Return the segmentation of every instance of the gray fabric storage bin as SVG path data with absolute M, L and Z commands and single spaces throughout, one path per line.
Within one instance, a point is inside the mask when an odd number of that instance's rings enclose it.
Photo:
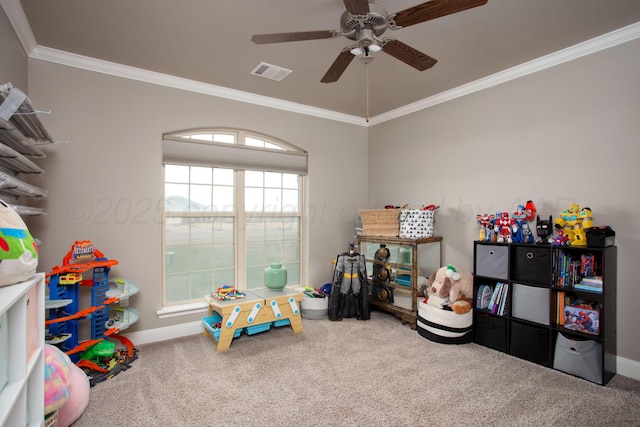
M 550 289 L 513 283 L 512 286 L 512 302 L 511 315 L 513 317 L 545 325 L 550 325 Z
M 476 248 L 475 275 L 480 276 L 493 278 L 507 280 L 508 276 L 509 261 L 508 252 L 509 247 L 505 245 L 477 244 Z
M 554 361 L 553 368 L 585 379 L 597 383 L 602 384 L 602 343 L 592 340 L 572 340 L 559 333 L 556 342 Z

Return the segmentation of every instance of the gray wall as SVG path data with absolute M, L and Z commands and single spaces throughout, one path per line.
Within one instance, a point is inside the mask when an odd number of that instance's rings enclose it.
M 200 319 L 201 315 L 158 319 L 155 311 L 161 307 L 162 284 L 161 269 L 162 252 L 161 231 L 161 139 L 164 132 L 203 127 L 224 127 L 254 130 L 294 144 L 309 151 L 309 284 L 318 287 L 331 280 L 331 259 L 345 249 L 353 230 L 357 207 L 366 205 L 367 189 L 367 128 L 173 89 L 36 60 L 29 60 L 30 97 L 35 104 L 53 112 L 42 120 L 54 137 L 69 142 L 50 147 L 43 165 L 47 174 L 32 183 L 47 189 L 49 193 L 44 205 L 47 215 L 30 219 L 30 231 L 41 241 L 39 270 L 47 271 L 60 262 L 75 240 L 90 240 L 108 257 L 121 263 L 112 269 L 112 277 L 122 277 L 139 282 L 142 290 L 129 304 L 140 311 L 140 321 L 126 332 L 152 329 Z M 351 185 L 342 185 L 347 176 Z
M 2 52 L 2 60 L 0 60 L 0 84 L 12 83 L 14 87 L 18 88 L 26 93 L 28 91 L 27 82 L 27 56 L 18 39 L 2 7 L 0 7 L 0 52 Z
M 556 216 L 571 202 L 592 208 L 596 225 L 610 224 L 615 230 L 618 249 L 618 355 L 640 362 L 640 344 L 636 338 L 640 319 L 638 281 L 640 274 L 640 223 L 634 214 L 640 210 L 640 169 L 637 164 L 640 156 L 640 41 L 636 40 L 565 64 L 448 102 L 371 128 L 369 136 L 369 204 L 373 206 L 410 203 L 417 208 L 423 201 L 442 205 L 436 216 L 436 233 L 444 237 L 444 261 L 469 270 L 473 269 L 473 240 L 478 238 L 477 213 L 514 212 L 517 205 L 533 199 L 541 216 Z
M 640 361 L 640 349 L 634 328 L 640 323 L 638 291 L 640 228 L 634 214 L 640 207 L 638 160 L 640 152 L 640 82 L 640 41 L 635 41 L 370 128 L 364 128 L 102 75 L 37 60 L 30 60 L 27 86 L 26 58 L 3 13 L 0 17 L 0 46 L 12 59 L 0 62 L 0 82 L 10 81 L 28 93 L 37 107 L 54 111 L 42 119 L 56 138 L 70 141 L 50 148 L 44 164 L 48 172 L 37 183 L 50 191 L 44 205 L 49 215 L 27 219 L 32 233 L 42 241 L 39 270 L 46 271 L 60 262 L 75 240 L 91 239 L 108 256 L 121 261 L 112 273 L 137 281 L 144 287 L 132 304 L 141 311 L 141 321 L 130 330 L 145 330 L 197 320 L 198 315 L 161 320 L 154 313 L 161 306 L 160 141 L 163 132 L 201 126 L 227 126 L 255 130 L 293 143 L 310 151 L 309 202 L 312 215 L 310 222 L 309 285 L 326 283 L 331 261 L 351 237 L 355 208 L 367 205 L 436 203 L 442 206 L 437 215 L 436 232 L 444 237 L 444 261 L 472 269 L 472 241 L 477 238 L 476 213 L 515 209 L 516 204 L 533 198 L 541 214 L 555 216 L 571 201 L 593 208 L 596 223 L 613 225 L 619 250 L 618 311 L 618 353 L 631 361 Z

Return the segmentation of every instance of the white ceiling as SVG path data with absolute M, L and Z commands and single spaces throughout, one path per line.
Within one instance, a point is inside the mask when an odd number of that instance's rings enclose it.
M 252 34 L 322 30 L 339 30 L 339 19 L 346 6 L 338 0 L 39 0 L 20 0 L 36 45 L 209 84 L 360 117 L 366 116 L 366 67 L 356 59 L 336 83 L 320 83 L 321 79 L 341 50 L 353 42 L 343 38 L 261 45 L 251 42 Z M 376 53 L 369 70 L 369 114 L 375 116 L 389 112 L 565 49 L 633 24 L 635 39 L 640 18 L 640 0 L 489 0 L 486 5 L 398 30 L 385 33 L 438 60 L 433 68 L 421 72 L 382 52 Z M 249 75 L 261 61 L 294 71 L 280 82 Z M 420 4 L 421 0 L 375 0 L 392 13 Z

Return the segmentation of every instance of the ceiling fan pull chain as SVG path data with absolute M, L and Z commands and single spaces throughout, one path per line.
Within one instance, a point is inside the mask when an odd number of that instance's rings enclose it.
M 366 119 L 365 117 L 367 124 L 369 121 L 369 63 L 365 63 L 366 71 Z

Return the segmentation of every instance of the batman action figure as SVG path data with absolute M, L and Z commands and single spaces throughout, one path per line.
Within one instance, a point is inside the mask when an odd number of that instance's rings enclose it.
M 369 301 L 369 284 L 367 279 L 366 264 L 365 257 L 355 251 L 354 243 L 349 243 L 348 251 L 338 256 L 332 282 L 332 289 L 329 298 L 329 308 L 328 315 L 330 320 L 342 320 L 342 318 L 348 318 L 355 317 L 360 320 L 366 320 L 370 319 Z

